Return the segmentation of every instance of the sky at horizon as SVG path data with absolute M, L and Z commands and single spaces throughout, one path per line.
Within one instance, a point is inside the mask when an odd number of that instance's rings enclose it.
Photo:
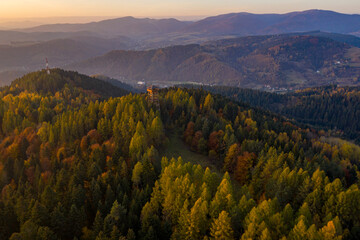
M 117 0 L 21 0 L 0 0 L 0 19 L 10 20 L 15 19 L 38 18 L 59 16 L 63 17 L 70 16 L 98 16 L 119 17 L 123 16 L 146 17 L 177 17 L 179 18 L 189 16 L 207 16 L 225 13 L 234 12 L 271 13 L 281 13 L 311 9 L 323 9 L 336 11 L 346 13 L 360 13 L 360 0 L 346 0 L 342 1 L 334 0 L 274 0 L 270 1 L 266 0 L 191 0 L 133 0 L 129 1 Z

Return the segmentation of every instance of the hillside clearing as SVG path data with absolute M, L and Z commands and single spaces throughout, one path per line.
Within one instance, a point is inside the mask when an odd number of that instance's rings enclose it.
M 172 133 L 168 135 L 169 141 L 169 142 L 166 148 L 165 149 L 161 154 L 161 156 L 165 156 L 169 158 L 168 159 L 181 157 L 182 158 L 184 162 L 189 162 L 193 164 L 200 164 L 205 170 L 208 166 L 211 171 L 215 172 L 220 176 L 224 175 L 223 174 L 223 173 L 219 171 L 221 164 L 217 164 L 220 166 L 218 166 L 211 160 L 206 156 L 192 151 L 189 148 L 181 139 L 178 135 Z

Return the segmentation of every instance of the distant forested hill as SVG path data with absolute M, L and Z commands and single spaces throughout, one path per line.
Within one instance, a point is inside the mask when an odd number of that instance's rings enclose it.
M 203 44 L 181 45 L 145 51 L 113 51 L 101 56 L 74 64 L 70 64 L 65 68 L 72 69 L 87 74 L 101 74 L 120 79 L 124 79 L 129 82 L 143 81 L 150 82 L 159 82 L 165 85 L 187 82 L 256 88 L 260 88 L 269 85 L 274 87 L 299 88 L 324 85 L 331 83 L 337 83 L 345 85 L 359 85 L 360 63 L 360 49 L 342 42 L 336 41 L 326 37 L 305 35 L 293 35 L 279 35 L 257 36 L 227 39 L 209 42 Z
M 113 85 L 119 88 L 126 90 L 130 92 L 137 92 L 139 91 L 130 85 L 120 81 L 116 79 L 110 78 L 106 76 L 100 75 L 94 75 L 90 77 L 93 77 L 100 80 L 104 81 Z
M 74 72 L 66 71 L 59 69 L 51 69 L 49 76 L 45 70 L 36 72 L 30 73 L 22 77 L 15 80 L 8 86 L 2 88 L 2 95 L 12 93 L 12 94 L 21 92 L 23 91 L 40 93 L 45 94 L 49 93 L 54 94 L 57 92 L 62 91 L 66 88 L 75 90 L 82 94 L 89 95 L 97 95 L 103 97 L 117 97 L 125 95 L 129 93 L 129 91 L 120 88 L 104 81 Z
M 360 147 L 344 141 L 331 139 L 325 134 L 309 128 L 302 128 L 278 115 L 261 110 L 200 89 L 171 88 L 159 90 L 159 105 L 153 104 L 146 94 L 130 94 L 120 97 L 109 97 L 107 83 L 72 72 L 55 70 L 50 76 L 43 72 L 33 73 L 15 81 L 11 86 L 0 90 L 0 239 L 82 239 L 86 240 L 113 239 L 265 239 L 360 239 L 360 194 L 359 185 Z M 163 154 L 169 147 L 169 137 L 175 137 L 187 145 L 171 147 L 180 154 L 178 159 L 169 159 Z M 181 158 L 184 146 L 187 154 L 197 152 L 187 161 Z M 201 165 L 198 158 L 199 154 L 203 155 Z

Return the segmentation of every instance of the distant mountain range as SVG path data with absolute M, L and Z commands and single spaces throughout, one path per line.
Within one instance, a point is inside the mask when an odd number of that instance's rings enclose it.
M 316 36 L 286 34 L 282 35 L 253 36 L 208 42 L 200 45 L 196 44 L 175 46 L 145 51 L 112 51 L 105 55 L 67 66 L 67 69 L 74 70 L 87 74 L 101 74 L 128 82 L 143 81 L 167 85 L 182 82 L 194 82 L 204 84 L 212 84 L 259 88 L 268 85 L 275 87 L 292 87 L 297 88 L 335 83 L 350 85 L 359 84 L 360 68 L 360 49 L 351 45 L 328 38 Z
M 203 52 L 203 47 L 206 42 L 224 39 L 236 39 L 243 36 L 288 34 L 294 36 L 307 35 L 330 39 L 356 47 L 360 47 L 360 27 L 360 15 L 353 15 L 321 10 L 311 10 L 284 14 L 267 14 L 233 13 L 206 18 L 197 22 L 181 21 L 174 19 L 156 19 L 127 17 L 80 24 L 52 24 L 23 29 L 17 29 L 10 31 L 0 31 L 0 85 L 7 83 L 14 77 L 43 68 L 46 56 L 52 67 L 74 67 L 96 74 L 104 74 L 109 73 L 110 77 L 120 76 L 126 79 L 148 79 L 164 81 L 184 81 L 209 82 L 219 82 L 225 75 L 231 80 L 232 84 L 248 82 L 258 74 L 250 74 L 254 69 L 240 70 L 234 66 L 234 62 L 223 61 L 217 54 L 210 51 Z M 150 55 L 170 46 L 197 44 L 198 51 L 202 53 L 206 64 L 196 71 L 182 71 L 183 64 L 177 70 L 176 74 L 172 68 L 168 69 L 168 64 L 162 65 L 156 60 L 148 65 L 152 68 L 146 69 L 136 66 L 128 67 L 134 69 L 128 72 L 123 69 L 124 65 L 117 62 L 110 62 L 106 65 L 101 62 L 97 63 L 93 58 L 107 60 L 115 55 L 123 61 L 125 65 L 131 62 L 140 66 L 147 60 L 143 59 L 136 60 L 133 56 Z M 192 57 L 193 52 L 187 52 L 188 47 L 173 47 L 177 52 L 167 57 L 171 59 L 180 57 L 176 62 L 180 64 L 184 60 L 183 57 Z M 280 68 L 277 72 L 282 76 L 271 75 L 271 79 L 293 79 Z M 236 59 L 243 59 L 244 52 L 237 51 Z M 91 70 L 81 64 L 92 63 Z M 247 38 L 248 44 L 252 44 L 253 38 Z M 216 67 L 208 69 L 204 66 L 213 66 L 216 61 Z M 304 75 L 306 70 L 295 70 Z M 113 50 L 123 50 L 123 52 L 109 52 Z M 264 50 L 259 44 L 257 51 Z M 111 66 L 118 66 L 118 69 L 111 69 Z M 269 79 L 263 75 L 260 79 Z M 334 81 L 334 76 L 327 81 Z M 249 65 L 242 63 L 243 68 Z M 184 61 L 185 66 L 190 63 Z M 242 75 L 239 79 L 239 70 Z M 266 81 L 256 79 L 260 82 Z
M 206 33 L 212 35 L 222 35 L 227 34 L 248 35 L 273 34 L 295 32 L 303 32 L 317 30 L 328 32 L 341 33 L 346 33 L 348 34 L 358 32 L 360 28 L 360 15 L 355 14 L 353 15 L 337 13 L 338 12 L 319 10 L 307 10 L 309 11 L 297 12 L 293 12 L 285 14 L 262 14 L 240 13 L 234 13 L 216 16 L 207 18 L 194 23 L 188 26 L 183 30 L 186 32 L 197 32 Z
M 319 10 L 310 10 L 301 12 L 293 12 L 285 14 L 262 14 L 240 13 L 233 13 L 210 17 L 195 22 L 185 21 L 181 21 L 174 19 L 157 19 L 126 17 L 95 22 L 78 24 L 54 24 L 42 25 L 35 27 L 23 29 L 16 29 L 13 31 L 0 31 L 0 43 L 7 44 L 11 42 L 24 41 L 44 41 L 53 40 L 59 38 L 72 38 L 82 36 L 90 36 L 107 39 L 122 36 L 132 38 L 134 42 L 138 42 L 137 48 L 160 47 L 163 45 L 172 45 L 174 42 L 178 44 L 186 43 L 190 40 L 195 41 L 205 41 L 215 37 L 220 38 L 232 36 L 267 35 L 300 32 L 318 31 L 345 34 L 351 34 L 359 36 L 360 32 L 360 15 L 356 14 L 344 14 L 331 11 Z
M 147 18 L 139 19 L 131 17 L 126 17 L 82 24 L 59 24 L 43 25 L 36 27 L 20 30 L 24 32 L 91 32 L 108 36 L 116 36 L 121 35 L 131 37 L 146 37 L 177 33 L 182 34 L 187 33 L 192 33 L 212 35 L 238 35 L 242 36 L 286 33 L 295 32 L 304 32 L 318 30 L 326 32 L 340 33 L 349 34 L 354 33 L 358 34 L 360 30 L 360 15 L 356 14 L 344 14 L 331 11 L 319 10 L 310 10 L 299 12 L 293 12 L 285 14 L 255 14 L 243 12 L 241 13 L 233 13 L 210 17 L 194 22 L 187 22 L 174 19 L 151 19 Z

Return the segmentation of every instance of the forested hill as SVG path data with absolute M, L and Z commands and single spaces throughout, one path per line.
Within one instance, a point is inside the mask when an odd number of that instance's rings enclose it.
M 224 87 L 213 87 L 203 86 L 204 89 L 229 97 L 238 101 L 247 103 L 252 106 L 256 107 L 260 107 L 296 120 L 301 123 L 309 124 L 327 130 L 332 130 L 335 135 L 341 135 L 347 138 L 354 140 L 358 143 L 360 142 L 360 87 L 341 87 L 334 85 L 324 87 L 310 88 L 290 93 L 280 94 L 248 89 Z M 196 87 L 190 85 L 187 87 Z
M 2 95 L 9 93 L 18 93 L 23 91 L 34 92 L 42 94 L 46 94 L 49 93 L 54 94 L 57 92 L 62 91 L 66 88 L 74 90 L 76 89 L 79 93 L 82 93 L 86 95 L 96 95 L 100 97 L 119 97 L 125 95 L 129 93 L 129 91 L 123 89 L 101 80 L 74 72 L 70 71 L 65 71 L 61 69 L 51 69 L 49 76 L 44 69 L 41 71 L 30 73 L 24 76 L 13 81 L 10 86 L 2 87 Z
M 335 142 L 311 129 L 303 129 L 286 120 L 258 109 L 254 109 L 200 89 L 194 90 L 174 88 L 160 90 L 160 109 L 150 103 L 145 94 L 130 94 L 119 98 L 97 99 L 93 95 L 71 94 L 77 92 L 75 84 L 64 84 L 63 89 L 52 94 L 41 94 L 36 91 L 25 90 L 16 94 L 10 94 L 11 88 L 1 90 L 0 109 L 0 239 L 82 239 L 86 240 L 153 239 L 360 239 L 359 147 L 343 142 Z M 169 159 L 162 155 L 168 147 L 168 138 L 173 137 L 181 138 L 191 151 L 204 155 L 206 162 L 200 166 L 195 156 L 188 163 L 181 159 Z M 211 170 L 205 166 L 209 164 L 220 167 Z M 54 90 L 50 87 L 45 89 L 48 93 Z M 25 80 L 23 89 L 29 89 Z

